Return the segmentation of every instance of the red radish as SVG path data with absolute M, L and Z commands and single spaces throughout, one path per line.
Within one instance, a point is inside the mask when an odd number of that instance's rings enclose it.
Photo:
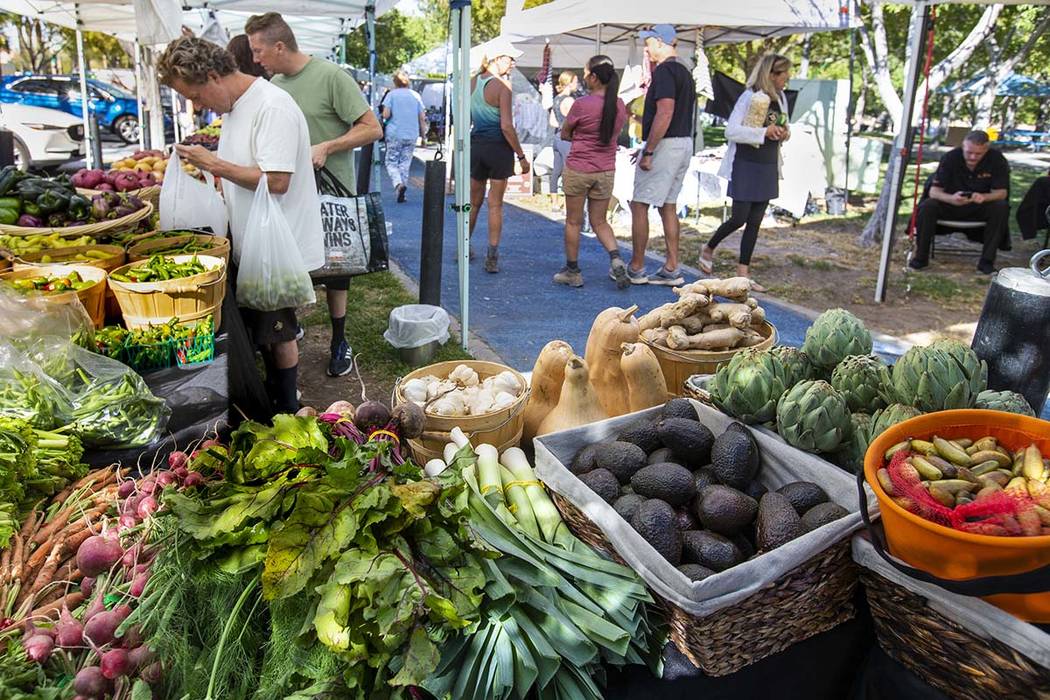
M 212 447 L 221 447 L 222 445 L 220 441 L 216 439 L 212 438 L 204 441 L 198 446 L 198 451 L 206 450 Z
M 141 670 L 153 663 L 155 659 L 155 654 L 147 645 L 143 644 L 132 648 L 129 652 L 129 659 L 134 670 Z
M 154 662 L 142 669 L 140 673 L 141 678 L 151 685 L 158 683 L 161 679 L 162 673 L 162 668 L 160 662 Z
M 173 469 L 174 473 L 179 480 L 184 480 L 189 473 L 188 468 L 184 466 L 180 466 Z
M 149 570 L 148 564 L 144 563 L 138 563 L 134 568 L 134 574 L 137 575 Z
M 80 583 L 80 589 L 82 594 L 86 597 L 90 596 L 94 586 L 96 579 L 93 577 L 84 577 Z
M 136 527 L 139 523 L 137 516 L 129 513 L 125 513 L 118 518 L 118 530 L 124 530 Z
M 81 617 L 82 622 L 85 624 L 97 615 L 106 611 L 102 594 L 94 598 Z
M 101 669 L 96 666 L 87 666 L 80 670 L 76 675 L 73 682 L 73 689 L 79 694 L 91 698 L 97 698 L 101 697 L 106 693 L 108 685 Z
M 156 500 L 151 496 L 146 496 L 139 501 L 136 510 L 137 515 L 144 520 L 151 516 L 155 512 L 158 510 L 159 506 Z
M 26 639 L 23 643 L 27 656 L 36 663 L 44 663 L 50 656 L 54 647 L 54 640 L 48 635 L 38 633 Z
M 84 576 L 95 577 L 109 570 L 123 556 L 123 549 L 115 537 L 100 535 L 94 535 L 85 539 L 77 551 L 76 560 L 77 566 Z
M 138 625 L 131 625 L 120 638 L 122 647 L 129 650 L 129 651 L 139 647 L 142 643 L 141 627 Z
M 121 624 L 132 612 L 132 608 L 127 604 L 122 604 L 116 606 L 113 610 L 117 615 Z
M 185 452 L 179 451 L 172 451 L 168 457 L 168 467 L 175 470 L 181 467 L 185 467 L 188 460 L 188 457 Z
M 122 558 L 122 565 L 127 568 L 132 568 L 136 566 L 141 558 L 142 544 L 137 542 L 133 546 L 126 550 Z
M 99 613 L 86 622 L 84 629 L 84 637 L 95 645 L 100 647 L 110 644 L 114 639 L 115 632 L 123 620 L 116 609 Z
M 108 679 L 115 679 L 129 674 L 131 670 L 131 665 L 128 658 L 128 651 L 118 648 L 109 650 L 102 655 L 100 664 L 102 675 Z
M 131 496 L 136 490 L 136 485 L 134 480 L 129 479 L 122 482 L 118 488 L 118 495 L 121 499 L 125 499 Z
M 156 481 L 159 487 L 163 489 L 163 488 L 176 482 L 177 478 L 173 472 L 169 471 L 162 471 L 157 474 Z
M 129 589 L 129 595 L 135 598 L 139 598 L 143 593 L 149 578 L 149 572 L 145 571 L 135 576 Z
M 203 475 L 198 472 L 194 471 L 188 474 L 183 483 L 184 488 L 191 488 L 201 486 L 205 483 Z
M 142 479 L 138 484 L 140 493 L 147 495 L 153 495 L 157 489 L 157 485 L 155 477 L 151 475 Z
M 70 648 L 83 646 L 84 642 L 83 637 L 83 624 L 73 618 L 68 608 L 64 606 L 60 612 L 59 621 L 55 626 L 56 634 L 56 641 L 59 647 L 67 649 Z

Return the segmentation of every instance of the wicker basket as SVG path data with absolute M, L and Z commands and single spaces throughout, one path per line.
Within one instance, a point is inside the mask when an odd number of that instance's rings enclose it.
M 75 299 L 79 299 L 95 327 L 100 329 L 105 323 L 105 297 L 107 288 L 106 271 L 95 266 L 75 264 L 57 265 L 20 265 L 17 269 L 1 274 L 0 279 L 11 281 L 43 274 L 51 276 L 60 275 L 75 271 L 85 280 L 93 280 L 97 283 L 83 290 L 44 295 L 48 302 L 58 304 L 70 304 Z
M 135 196 L 142 200 L 150 203 L 156 209 L 159 205 L 159 198 L 161 190 L 161 185 L 154 185 L 135 190 L 122 193 L 131 196 Z M 83 188 L 75 188 L 78 193 L 89 198 L 99 194 L 103 194 L 103 191 Z
M 677 351 L 643 339 L 643 342 L 651 348 L 656 356 L 663 372 L 668 390 L 678 396 L 684 396 L 683 384 L 691 376 L 697 374 L 714 374 L 719 366 L 729 361 L 734 355 L 746 348 L 739 348 L 722 351 L 691 350 Z M 758 332 L 766 339 L 754 347 L 760 349 L 768 349 L 776 343 L 777 335 L 775 327 L 768 322 L 764 322 Z
M 98 237 L 102 237 L 112 231 L 118 230 L 132 226 L 152 215 L 154 208 L 150 202 L 144 202 L 145 206 L 137 211 L 121 218 L 76 226 L 58 228 L 40 227 L 24 227 L 5 225 L 0 224 L 0 233 L 8 235 L 25 236 L 40 234 L 48 234 L 57 232 L 64 236 L 77 236 L 88 235 Z
M 221 307 L 226 288 L 226 265 L 221 258 L 206 256 L 173 256 L 174 261 L 181 262 L 197 257 L 207 269 L 204 273 L 188 277 L 156 282 L 129 283 L 111 279 L 110 285 L 116 296 L 125 324 L 129 329 L 162 324 L 174 317 L 183 322 L 195 321 L 210 314 L 214 315 L 215 329 L 221 325 Z M 119 268 L 113 272 L 119 274 L 133 267 L 144 265 L 144 261 L 137 261 Z
M 54 258 L 71 257 L 89 250 L 94 250 L 108 253 L 108 257 L 86 261 L 70 261 L 74 264 L 96 267 L 109 272 L 125 264 L 126 254 L 122 247 L 115 245 L 100 245 L 77 246 L 51 249 L 23 254 L 20 262 L 14 263 L 15 270 L 26 266 L 27 262 L 33 265 L 42 264 L 63 264 L 68 261 L 60 260 L 53 260 L 49 263 L 40 263 L 42 257 L 47 256 Z
M 952 697 L 962 700 L 1002 700 L 1006 698 L 1050 698 L 1050 669 L 1039 666 L 999 640 L 980 637 L 930 607 L 925 598 L 863 567 L 860 576 L 866 592 L 880 646 L 891 656 L 928 683 Z
M 478 416 L 466 416 L 446 417 L 426 414 L 422 439 L 408 441 L 416 461 L 423 464 L 431 459 L 441 457 L 445 445 L 451 441 L 449 431 L 458 426 L 466 434 L 473 444 L 491 444 L 500 451 L 517 446 L 520 442 L 524 424 L 524 411 L 530 392 L 526 387 L 515 403 L 506 408 Z M 471 360 L 436 363 L 413 371 L 400 380 L 395 387 L 393 405 L 400 405 L 406 401 L 401 390 L 402 382 L 429 375 L 445 378 L 459 365 L 465 365 L 476 371 L 482 380 L 508 370 L 515 375 L 523 387 L 529 386 L 524 376 L 512 368 L 498 363 Z
M 849 537 L 783 576 L 773 585 L 739 603 L 702 618 L 691 614 L 654 593 L 668 617 L 671 639 L 678 650 L 705 673 L 712 676 L 727 675 L 851 619 L 855 614 L 853 596 L 857 580 L 856 568 L 851 561 Z M 587 544 L 625 565 L 600 528 L 564 498 L 551 490 L 556 506 L 574 534 Z
M 134 243 L 129 247 L 127 252 L 129 261 L 133 262 L 146 259 L 155 254 L 155 251 L 175 245 L 180 245 L 194 241 L 206 247 L 196 255 L 204 255 L 222 258 L 228 265 L 230 250 L 230 242 L 228 238 L 207 234 L 190 234 L 161 238 L 153 238 Z

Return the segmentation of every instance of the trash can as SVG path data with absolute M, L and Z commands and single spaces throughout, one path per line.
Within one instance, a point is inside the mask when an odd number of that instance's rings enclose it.
M 413 304 L 395 308 L 390 313 L 388 329 L 384 333 L 384 337 L 397 351 L 401 361 L 413 367 L 421 366 L 430 362 L 438 346 L 448 341 L 450 318 L 445 310 L 436 306 L 421 304 Z
M 845 214 L 847 201 L 845 190 L 840 188 L 827 188 L 825 192 L 825 197 L 827 214 L 831 216 L 841 216 Z

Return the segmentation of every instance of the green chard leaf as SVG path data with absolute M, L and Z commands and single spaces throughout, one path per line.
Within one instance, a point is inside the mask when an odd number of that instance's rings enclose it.
M 392 685 L 397 686 L 419 685 L 436 669 L 440 658 L 439 651 L 422 626 L 417 626 L 411 633 L 408 648 L 404 655 L 403 664 L 395 676 L 388 682 Z

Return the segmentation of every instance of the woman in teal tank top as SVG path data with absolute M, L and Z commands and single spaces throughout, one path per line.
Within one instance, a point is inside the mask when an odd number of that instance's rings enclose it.
M 514 129 L 512 111 L 513 97 L 508 76 L 520 52 L 508 44 L 492 49 L 482 61 L 481 69 L 472 81 L 471 106 L 471 156 L 470 175 L 471 181 L 469 231 L 473 234 L 481 207 L 486 200 L 486 187 L 488 191 L 488 248 L 484 268 L 488 273 L 499 273 L 498 248 L 501 236 L 503 201 L 508 177 L 514 175 L 515 156 L 521 164 L 523 174 L 529 173 L 530 167 Z

